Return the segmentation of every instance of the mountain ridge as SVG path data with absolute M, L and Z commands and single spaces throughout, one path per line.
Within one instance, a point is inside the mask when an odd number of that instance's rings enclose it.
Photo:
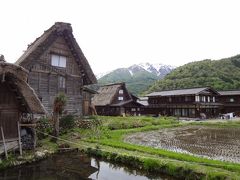
M 224 58 L 219 60 L 215 60 L 207 59 L 200 61 L 191 62 L 184 65 L 176 68 L 162 79 L 155 82 L 145 93 L 149 93 L 154 91 L 169 90 L 186 88 L 203 87 L 210 86 L 217 90 L 233 90 L 240 89 L 240 55 L 236 55 L 228 58 Z
M 158 64 L 145 63 L 141 63 L 139 64 L 135 64 L 126 68 L 119 68 L 112 71 L 99 78 L 98 81 L 100 85 L 108 84 L 110 83 L 125 82 L 127 87 L 130 91 L 132 93 L 136 95 L 140 94 L 146 90 L 150 85 L 156 81 L 156 80 L 161 79 L 167 74 L 172 71 L 175 67 L 174 67 L 170 65 Z

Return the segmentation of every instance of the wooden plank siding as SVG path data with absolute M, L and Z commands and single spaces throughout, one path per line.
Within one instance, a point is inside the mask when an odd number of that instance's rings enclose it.
M 16 98 L 16 95 L 11 90 L 7 83 L 0 83 L 0 126 L 4 127 L 3 128 L 4 134 L 6 139 L 15 138 L 16 138 L 18 134 L 17 129 L 17 122 L 19 118 L 19 111 L 18 102 Z M 0 140 L 2 140 L 2 137 L 0 137 Z
M 82 97 L 80 88 L 83 86 L 81 74 L 79 67 L 69 49 L 63 37 L 59 37 L 40 57 L 39 59 L 35 60 L 34 65 L 31 67 L 28 80 L 31 87 L 34 89 L 48 112 L 51 113 L 53 108 L 53 102 L 56 95 L 60 92 L 64 92 L 67 97 L 67 104 L 65 108 L 65 113 L 75 113 L 82 116 Z M 51 54 L 59 54 L 63 56 L 67 57 L 66 68 L 55 67 L 51 67 Z M 59 88 L 59 80 L 60 76 L 65 78 L 65 88 Z M 52 68 L 55 68 L 56 71 L 53 71 Z M 60 73 L 57 72 L 60 71 Z

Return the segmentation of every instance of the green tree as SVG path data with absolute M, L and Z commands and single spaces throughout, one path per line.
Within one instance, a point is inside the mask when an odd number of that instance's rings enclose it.
M 59 135 L 59 117 L 62 113 L 66 104 L 67 100 L 66 95 L 64 93 L 60 93 L 55 97 L 54 101 L 53 110 L 53 114 L 54 130 L 54 134 L 57 138 Z

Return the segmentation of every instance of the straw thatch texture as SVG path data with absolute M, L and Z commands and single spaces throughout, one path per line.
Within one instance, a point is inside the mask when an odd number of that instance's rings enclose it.
M 60 36 L 63 36 L 69 47 L 78 64 L 79 68 L 83 70 L 82 74 L 84 77 L 84 85 L 97 83 L 96 77 L 93 73 L 91 68 L 87 60 L 73 35 L 72 30 L 71 24 L 67 23 L 60 22 L 56 22 L 52 27 L 47 30 L 38 38 L 31 44 L 25 52 L 15 63 L 15 64 L 24 66 L 24 67 L 28 64 L 30 64 L 35 60 L 39 58 L 44 52 L 52 43 L 55 40 Z
M 12 82 L 20 93 L 24 100 L 27 104 L 27 109 L 30 110 L 30 113 L 44 114 L 45 112 L 45 110 L 37 96 L 34 91 L 27 83 L 28 71 L 21 67 L 13 64 L 2 62 L 0 64 L 0 77 L 4 77 L 2 76 L 8 77 L 9 75 L 11 81 L 15 81 L 13 82 Z
M 99 88 L 98 92 L 99 93 L 94 96 L 93 101 L 92 101 L 95 106 L 105 106 L 111 104 L 114 97 L 118 91 L 123 85 L 123 83 L 118 83 L 116 84 L 106 85 Z

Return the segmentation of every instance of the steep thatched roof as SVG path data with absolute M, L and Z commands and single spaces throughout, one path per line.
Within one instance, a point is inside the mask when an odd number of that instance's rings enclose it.
M 125 89 L 125 92 L 127 92 L 130 100 L 131 99 L 132 101 L 132 99 L 126 88 L 125 83 L 114 83 L 116 84 L 111 84 L 105 85 L 100 87 L 98 91 L 98 94 L 95 95 L 92 102 L 95 106 L 103 106 L 112 104 L 113 99 L 120 89 Z
M 208 92 L 209 90 L 213 92 L 218 95 L 219 95 L 219 93 L 211 88 L 209 87 L 204 87 L 200 88 L 196 88 L 182 89 L 174 90 L 164 91 L 154 92 L 147 95 L 146 95 L 147 97 L 156 96 L 168 96 L 185 95 L 189 95 L 202 94 L 206 94 L 210 93 Z
M 61 36 L 64 38 L 68 45 L 79 66 L 83 71 L 84 75 L 84 84 L 93 84 L 97 82 L 95 75 L 94 75 L 90 66 L 87 60 L 73 35 L 72 30 L 71 24 L 67 23 L 60 22 L 56 22 L 52 27 L 47 30 L 38 38 L 32 43 L 24 53 L 15 63 L 15 64 L 20 65 L 27 64 L 41 56 L 44 51 L 50 46 L 57 37 Z
M 27 111 L 28 111 L 31 113 L 43 114 L 46 112 L 44 108 L 34 91 L 27 83 L 28 71 L 23 68 L 19 66 L 1 61 L 0 62 L 0 77 L 2 77 L 1 81 L 5 81 L 4 80 L 11 84 L 17 91 L 16 93 L 19 93 L 20 99 L 22 99 L 21 101 L 25 103 L 23 104 L 26 104 Z

